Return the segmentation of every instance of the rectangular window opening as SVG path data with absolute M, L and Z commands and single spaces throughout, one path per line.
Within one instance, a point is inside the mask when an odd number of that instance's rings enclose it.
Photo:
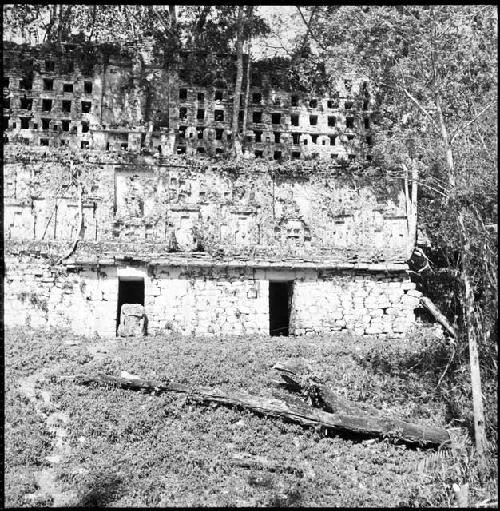
M 42 99 L 42 111 L 51 111 L 52 107 L 52 100 L 50 99 Z
M 20 99 L 20 108 L 22 109 L 31 110 L 32 108 L 33 100 L 32 98 L 28 98 L 24 97 Z
M 299 126 L 299 115 L 293 114 L 291 116 L 291 124 L 294 126 Z
M 252 96 L 252 103 L 256 104 L 260 104 L 262 99 L 262 94 L 260 93 L 253 93 Z
M 82 113 L 90 113 L 91 109 L 91 102 L 86 101 L 82 101 L 81 103 Z
M 289 326 L 291 307 L 293 288 L 293 281 L 283 281 L 285 282 L 269 281 L 269 327 L 271 336 L 289 336 Z
M 310 125 L 312 126 L 317 125 L 318 117 L 319 116 L 314 115 L 310 115 L 309 117 Z
M 43 79 L 43 85 L 44 90 L 51 91 L 53 90 L 54 79 Z
M 30 90 L 32 89 L 33 81 L 33 76 L 26 76 L 21 79 L 19 83 L 19 88 L 22 89 L 26 90 Z
M 93 87 L 93 86 L 92 82 L 88 81 L 85 81 L 84 84 L 84 92 L 87 93 L 92 93 Z
M 272 124 L 280 124 L 281 122 L 281 114 L 279 113 L 273 113 L 271 114 L 272 118 Z
M 63 99 L 62 104 L 62 112 L 69 113 L 71 112 L 71 101 L 64 101 Z
M 144 278 L 123 277 L 118 279 L 118 292 L 117 315 L 117 330 L 122 320 L 121 314 L 123 304 L 136 304 L 144 306 L 145 288 Z
M 214 120 L 217 121 L 221 122 L 224 121 L 224 111 L 222 110 L 215 110 L 214 113 Z
M 66 83 L 64 84 L 63 85 L 63 92 L 66 93 L 73 93 L 73 84 L 71 83 Z
M 252 115 L 252 122 L 255 123 L 261 123 L 262 121 L 262 112 L 253 112 Z

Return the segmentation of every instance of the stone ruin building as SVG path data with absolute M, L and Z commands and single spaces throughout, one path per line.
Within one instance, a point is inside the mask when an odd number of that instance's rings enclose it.
M 227 56 L 202 55 L 208 65 L 193 78 L 192 70 L 199 71 L 191 54 L 181 54 L 179 59 L 166 64 L 148 54 L 123 47 L 94 47 L 83 52 L 77 45 L 27 47 L 4 42 L 3 107 L 4 177 L 5 325 L 69 326 L 75 333 L 108 337 L 137 333 L 137 329 L 153 334 L 218 335 L 260 334 L 283 335 L 322 334 L 345 330 L 356 334 L 402 336 L 412 327 L 420 294 L 408 277 L 406 204 L 402 183 L 355 173 L 347 163 L 369 158 L 373 102 L 367 81 L 339 79 L 337 90 L 322 96 L 276 88 L 270 72 L 253 73 L 250 82 L 244 158 L 239 164 L 223 158 L 230 152 L 234 78 L 226 71 L 234 65 Z

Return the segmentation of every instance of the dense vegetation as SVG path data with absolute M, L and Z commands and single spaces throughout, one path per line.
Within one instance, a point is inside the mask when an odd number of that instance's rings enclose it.
M 31 501 L 26 494 L 36 492 L 36 474 L 50 465 L 44 457 L 51 455 L 50 436 L 40 412 L 50 416 L 51 407 L 68 415 L 66 443 L 70 450 L 53 467 L 60 490 L 74 493 L 73 505 L 157 506 L 166 505 L 441 506 L 454 504 L 452 485 L 470 482 L 471 504 L 495 497 L 498 471 L 493 453 L 479 460 L 465 429 L 470 422 L 469 395 L 439 380 L 450 355 L 449 343 L 428 333 L 403 341 L 344 336 L 287 338 L 265 337 L 208 338 L 158 337 L 103 341 L 79 338 L 67 332 L 26 331 L 6 332 L 6 502 L 9 507 L 52 503 L 50 495 Z M 242 390 L 262 396 L 280 395 L 282 391 L 272 384 L 274 363 L 305 358 L 319 377 L 340 394 L 357 401 L 366 401 L 393 415 L 424 424 L 448 427 L 454 440 L 454 447 L 447 451 L 423 450 L 381 441 L 345 436 L 326 437 L 324 433 L 234 409 L 194 405 L 181 394 L 148 395 L 121 390 L 82 387 L 63 377 L 101 372 L 118 376 L 122 370 L 155 380 L 170 380 L 195 387 L 206 386 L 224 391 Z M 256 455 L 294 470 L 269 471 L 235 466 L 231 461 L 237 452 Z M 40 392 L 50 392 L 52 405 L 43 405 L 37 414 L 25 392 L 26 378 L 35 374 L 37 399 L 41 403 Z

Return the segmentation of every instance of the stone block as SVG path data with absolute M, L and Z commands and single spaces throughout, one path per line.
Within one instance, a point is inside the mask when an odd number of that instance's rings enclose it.
M 368 335 L 376 335 L 381 334 L 384 332 L 383 327 L 382 325 L 375 325 L 371 324 L 365 329 L 365 333 Z
M 149 295 L 152 296 L 159 296 L 161 293 L 161 288 L 156 286 L 149 286 L 147 290 Z
M 123 304 L 121 308 L 120 324 L 118 330 L 118 335 L 122 337 L 137 336 L 141 336 L 145 334 L 145 316 L 144 307 L 139 304 Z
M 407 296 L 411 296 L 419 298 L 422 296 L 422 292 L 419 291 L 415 289 L 409 289 L 406 294 Z
M 406 281 L 401 284 L 401 289 L 405 290 L 409 290 L 414 289 L 416 288 L 416 284 L 410 281 Z
M 415 308 L 419 305 L 420 301 L 417 297 L 411 296 L 406 295 L 401 298 L 401 302 L 404 307 L 407 308 Z

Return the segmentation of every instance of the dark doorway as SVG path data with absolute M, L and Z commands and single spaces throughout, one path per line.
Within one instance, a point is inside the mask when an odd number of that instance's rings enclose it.
M 292 282 L 287 281 L 283 282 L 275 282 L 269 281 L 269 302 L 270 334 L 272 336 L 280 336 L 278 335 L 288 336 L 292 293 Z
M 117 329 L 119 325 L 121 317 L 121 308 L 123 304 L 139 304 L 144 306 L 145 287 L 144 278 L 120 278 L 118 282 L 118 294 L 117 317 Z

